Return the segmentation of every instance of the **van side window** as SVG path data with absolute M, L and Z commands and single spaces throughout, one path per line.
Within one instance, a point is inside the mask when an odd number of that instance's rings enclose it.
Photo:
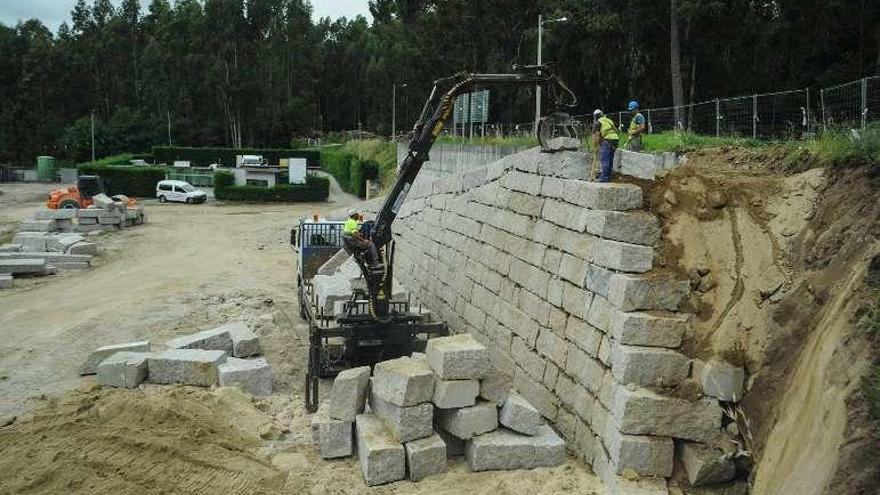
M 172 191 L 172 186 L 168 184 L 161 184 L 159 187 L 160 190 L 165 191 Z
M 175 186 L 174 189 L 175 192 L 184 193 L 186 192 L 183 188 L 179 186 Z

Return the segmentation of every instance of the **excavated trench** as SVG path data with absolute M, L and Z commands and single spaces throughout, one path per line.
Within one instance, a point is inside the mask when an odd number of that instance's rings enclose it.
M 684 352 L 700 359 L 720 358 L 746 367 L 746 385 L 738 425 L 746 448 L 751 452 L 751 463 L 741 463 L 740 468 L 748 471 L 753 494 L 833 494 L 875 493 L 880 480 L 878 465 L 877 420 L 868 416 L 863 380 L 876 358 L 869 338 L 856 323 L 869 301 L 865 277 L 874 279 L 880 248 L 880 206 L 876 200 L 880 179 L 877 168 L 813 169 L 798 173 L 773 170 L 775 157 L 738 154 L 734 149 L 696 153 L 683 165 L 659 181 L 642 185 L 650 189 L 650 208 L 662 218 L 664 230 L 659 263 L 691 280 L 690 311 L 695 314 Z

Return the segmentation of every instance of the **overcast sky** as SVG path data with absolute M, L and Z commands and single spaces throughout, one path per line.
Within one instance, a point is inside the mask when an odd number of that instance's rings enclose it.
M 19 20 L 34 18 L 39 19 L 52 30 L 56 31 L 59 25 L 65 21 L 70 22 L 70 13 L 76 0 L 0 0 L 0 22 L 13 27 Z M 314 17 L 318 18 L 327 16 L 334 18 L 345 16 L 350 18 L 360 14 L 369 19 L 368 0 L 311 0 L 314 9 Z M 150 0 L 141 0 L 142 8 L 145 12 Z M 118 5 L 121 0 L 113 0 L 114 4 Z

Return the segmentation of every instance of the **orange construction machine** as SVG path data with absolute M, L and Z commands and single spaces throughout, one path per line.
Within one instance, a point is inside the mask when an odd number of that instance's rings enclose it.
M 58 189 L 51 191 L 47 203 L 47 208 L 52 209 L 75 209 L 86 208 L 93 205 L 93 197 L 100 194 L 104 194 L 105 190 L 103 182 L 99 176 L 91 175 L 83 175 L 78 177 L 77 185 L 62 189 Z M 113 200 L 122 200 L 126 202 L 128 207 L 136 207 L 138 203 L 134 200 L 123 196 L 114 196 Z

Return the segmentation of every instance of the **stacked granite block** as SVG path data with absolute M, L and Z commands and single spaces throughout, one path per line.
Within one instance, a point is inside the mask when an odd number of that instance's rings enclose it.
M 429 339 L 425 353 L 378 363 L 369 378 L 369 367 L 344 371 L 336 378 L 329 402 L 322 405 L 312 420 L 313 438 L 324 458 L 338 457 L 340 453 L 357 451 L 364 479 L 369 486 L 406 479 L 417 481 L 446 470 L 448 457 L 464 456 L 473 471 L 496 469 L 526 469 L 555 466 L 564 462 L 564 441 L 545 423 L 538 410 L 510 388 L 512 382 L 492 370 L 489 350 L 468 334 Z M 352 417 L 354 418 L 355 446 L 351 446 Z M 369 410 L 365 410 L 364 397 L 369 397 Z
M 101 347 L 93 351 L 80 368 L 80 375 L 95 374 L 97 383 L 105 386 L 125 388 L 135 388 L 144 382 L 163 384 L 176 383 L 195 386 L 236 386 L 254 395 L 268 395 L 272 393 L 272 371 L 264 357 L 253 357 L 260 353 L 259 339 L 245 323 L 231 322 L 215 328 L 175 338 L 166 342 L 164 351 L 152 351 L 149 340 Z

